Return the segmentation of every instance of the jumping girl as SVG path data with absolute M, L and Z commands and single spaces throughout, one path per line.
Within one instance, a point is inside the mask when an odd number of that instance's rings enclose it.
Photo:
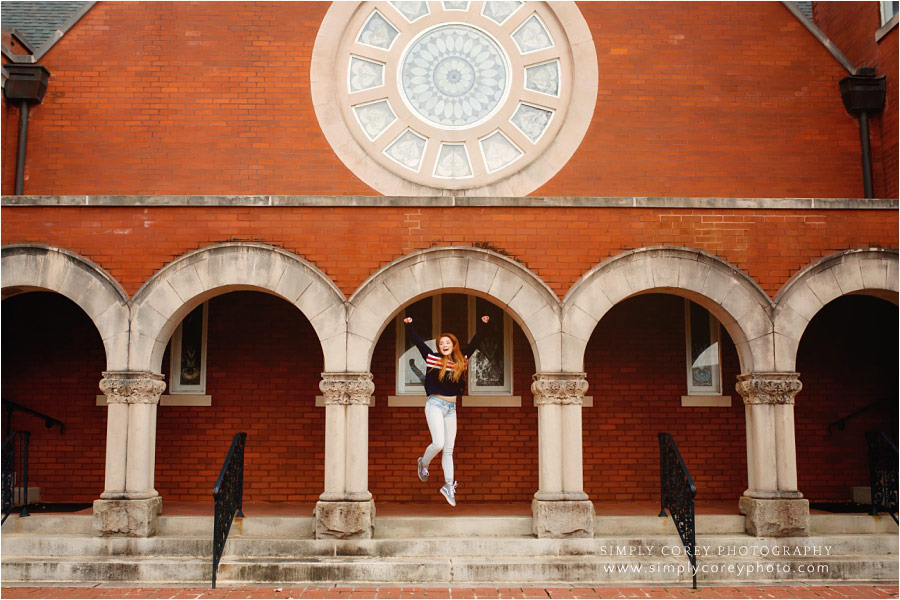
M 457 429 L 456 406 L 457 398 L 464 390 L 469 357 L 475 352 L 483 337 L 485 327 L 480 325 L 475 335 L 464 350 L 460 349 L 457 337 L 449 333 L 442 333 L 437 339 L 438 353 L 434 352 L 421 338 L 412 325 L 413 318 L 407 317 L 404 321 L 407 334 L 414 342 L 426 362 L 425 390 L 428 397 L 425 408 L 426 421 L 433 440 L 426 449 L 423 457 L 418 459 L 417 469 L 420 480 L 426 482 L 429 475 L 428 466 L 437 453 L 442 451 L 442 465 L 445 482 L 440 491 L 451 506 L 456 506 L 455 494 L 457 483 L 454 479 L 453 451 Z M 489 321 L 489 316 L 483 316 L 480 321 L 486 325 Z

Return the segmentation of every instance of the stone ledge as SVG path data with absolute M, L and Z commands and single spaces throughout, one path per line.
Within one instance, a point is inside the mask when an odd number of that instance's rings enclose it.
M 900 205 L 898 199 L 823 198 L 701 198 L 627 197 L 482 197 L 450 196 L 430 197 L 384 196 L 367 197 L 357 196 L 142 196 L 131 195 L 113 196 L 108 195 L 88 196 L 9 196 L 2 196 L 2 207 L 33 206 L 51 206 L 146 207 L 150 206 L 211 207 L 457 207 L 518 207 L 599 208 L 735 209 L 838 210 L 896 210 Z

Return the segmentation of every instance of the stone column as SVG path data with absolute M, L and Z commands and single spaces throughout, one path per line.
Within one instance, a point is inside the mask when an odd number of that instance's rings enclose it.
M 539 446 L 539 490 L 535 495 L 532 503 L 533 513 L 533 529 L 536 537 L 593 537 L 594 515 L 593 505 L 583 490 L 582 443 L 581 413 L 584 395 L 588 388 L 585 373 L 543 373 L 534 375 L 531 388 L 538 410 Z
M 747 373 L 739 376 L 736 388 L 744 400 L 747 431 L 748 475 L 748 488 L 740 500 L 740 512 L 746 516 L 746 533 L 755 536 L 776 537 L 809 536 L 809 503 L 797 489 L 797 477 L 794 420 L 794 399 L 802 388 L 798 373 Z
M 326 412 L 325 453 L 325 489 L 316 506 L 316 538 L 337 538 L 342 539 L 371 538 L 374 530 L 375 507 L 371 494 L 368 490 L 368 409 L 374 389 L 372 373 L 322 373 L 320 389 L 325 397 Z
M 146 372 L 104 372 L 99 387 L 107 397 L 108 415 L 105 489 L 93 507 L 95 533 L 105 536 L 116 535 L 139 537 L 155 535 L 157 519 L 162 509 L 162 500 L 154 488 L 156 412 L 160 396 L 166 388 L 162 375 Z

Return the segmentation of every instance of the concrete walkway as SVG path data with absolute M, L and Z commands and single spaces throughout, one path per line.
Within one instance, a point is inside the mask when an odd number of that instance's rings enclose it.
M 148 598 L 161 599 L 268 598 L 277 600 L 288 599 L 381 599 L 386 598 L 397 599 L 516 598 L 520 599 L 679 598 L 726 598 L 745 599 L 804 598 L 810 599 L 841 598 L 863 599 L 872 598 L 898 598 L 900 587 L 888 585 L 835 585 L 822 586 L 804 585 L 732 587 L 728 586 L 709 586 L 694 590 L 687 586 L 633 587 L 473 587 L 345 586 L 338 585 L 282 586 L 272 585 L 207 588 L 185 588 L 67 587 L 2 587 L 3 599 L 61 599 L 66 598 L 133 599 Z

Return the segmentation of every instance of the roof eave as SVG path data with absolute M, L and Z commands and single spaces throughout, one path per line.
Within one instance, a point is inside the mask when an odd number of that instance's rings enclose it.
M 97 2 L 91 1 L 84 4 L 79 10 L 74 13 L 54 32 L 53 36 L 35 51 L 32 56 L 32 60 L 27 62 L 37 62 L 91 9 Z

